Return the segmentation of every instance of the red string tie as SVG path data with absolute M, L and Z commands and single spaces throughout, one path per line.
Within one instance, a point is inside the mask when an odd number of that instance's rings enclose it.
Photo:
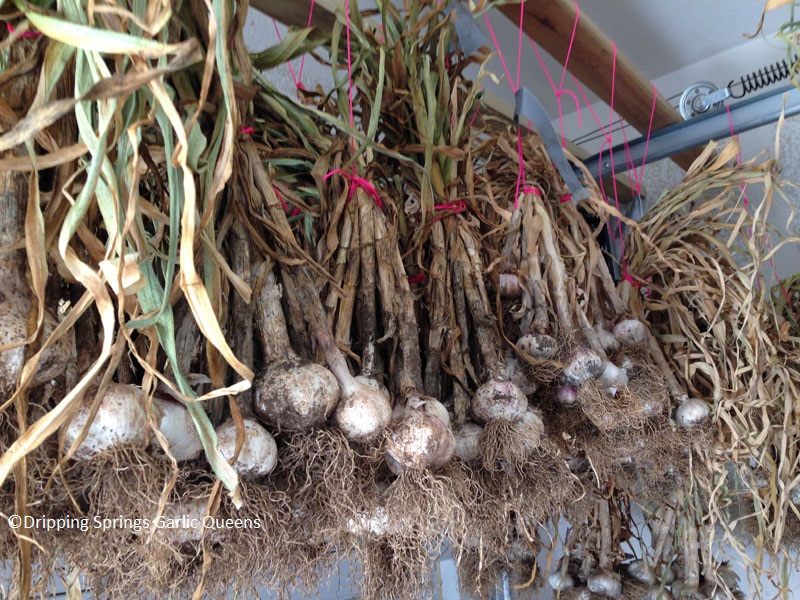
M 20 37 L 28 39 L 41 37 L 42 33 L 37 31 L 29 31 L 24 32 Z M 13 35 L 16 29 L 8 22 L 6 25 L 9 35 Z
M 351 183 L 346 202 L 350 201 L 357 188 L 363 189 L 373 201 L 377 207 L 382 209 L 382 202 L 378 192 L 374 186 L 369 181 L 354 174 L 348 173 L 341 169 L 336 169 L 326 174 L 323 179 L 324 182 L 335 174 L 340 174 Z
M 567 193 L 559 198 L 559 201 L 563 203 L 565 203 L 571 201 L 572 197 L 571 194 Z
M 255 130 L 253 126 L 242 126 L 240 129 L 240 133 L 243 135 L 249 135 L 254 134 Z
M 632 276 L 627 272 L 627 269 L 623 268 L 622 279 L 629 282 L 633 286 L 638 289 L 642 288 L 644 284 L 638 281 L 634 280 Z
M 447 203 L 434 206 L 434 211 L 439 211 L 448 210 L 453 212 L 441 216 L 434 219 L 434 222 L 436 222 L 444 218 L 444 217 L 459 213 L 466 210 L 467 206 L 464 200 L 460 199 L 454 203 Z
M 414 276 L 408 277 L 408 280 L 409 284 L 413 284 L 418 283 L 425 281 L 427 277 L 424 273 L 421 273 Z
M 541 197 L 541 193 L 538 188 L 530 186 L 525 186 L 522 191 L 526 194 L 533 194 L 533 195 Z
M 291 209 L 290 207 L 283 198 L 278 188 L 273 186 L 274 191 L 285 212 L 289 212 Z M 291 217 L 297 216 L 300 212 L 299 208 L 295 206 L 290 216 Z

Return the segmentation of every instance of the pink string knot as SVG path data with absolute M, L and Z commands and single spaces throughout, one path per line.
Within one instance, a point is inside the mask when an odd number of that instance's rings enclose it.
M 420 274 L 414 276 L 408 277 L 408 280 L 409 284 L 413 284 L 418 283 L 425 281 L 427 277 L 424 273 L 420 273 Z
M 25 31 L 20 37 L 26 39 L 36 38 L 40 37 L 43 33 L 36 31 Z M 6 25 L 9 35 L 13 35 L 16 29 L 8 22 Z
M 272 186 L 275 193 L 285 212 L 287 213 L 291 210 L 289 205 L 286 202 L 277 187 Z M 300 212 L 299 208 L 295 206 L 290 216 L 291 217 L 297 216 Z
M 567 193 L 559 198 L 559 201 L 563 203 L 571 201 L 572 197 L 571 194 Z
M 348 173 L 341 169 L 336 169 L 326 174 L 323 179 L 324 182 L 335 174 L 340 174 L 351 183 L 346 202 L 350 201 L 357 188 L 363 189 L 373 201 L 377 207 L 382 209 L 383 205 L 378 192 L 374 186 L 367 180 L 352 173 Z
M 540 198 L 542 195 L 538 188 L 531 186 L 523 186 L 521 191 L 525 194 L 532 194 Z M 522 176 L 522 172 L 521 171 L 518 179 L 517 190 L 514 201 L 513 208 L 516 211 L 519 207 L 520 198 L 519 189 L 519 183 Z
M 460 198 L 457 202 L 453 203 L 447 203 L 439 205 L 434 205 L 434 211 L 452 211 L 447 214 L 437 217 L 433 220 L 436 222 L 448 216 L 456 214 L 464 211 L 467 207 L 466 203 Z
M 628 273 L 626 268 L 623 267 L 622 279 L 630 283 L 634 287 L 638 289 L 643 288 L 643 283 L 634 280 L 632 276 Z
M 245 135 L 252 135 L 255 131 L 254 127 L 252 126 L 242 126 L 240 129 L 240 134 Z

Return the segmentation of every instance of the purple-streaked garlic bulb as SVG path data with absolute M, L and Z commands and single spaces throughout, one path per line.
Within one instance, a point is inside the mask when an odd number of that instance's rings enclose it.
M 100 402 L 97 412 L 88 429 L 86 436 L 76 450 L 73 458 L 80 460 L 86 460 L 110 450 L 128 445 L 144 445 L 146 440 L 147 418 L 144 407 L 144 394 L 138 386 L 112 383 L 108 387 Z M 81 432 L 88 422 L 93 398 L 87 398 L 80 407 L 74 418 L 65 428 L 65 449 L 70 450 L 77 440 Z
M 273 437 L 263 426 L 251 419 L 244 419 L 244 441 L 233 467 L 242 478 L 249 479 L 256 479 L 268 475 L 276 467 L 278 454 L 276 442 Z M 234 422 L 229 420 L 217 429 L 218 447 L 224 458 L 229 461 L 233 458 L 236 445 L 237 428 Z
M 431 413 L 419 410 L 409 410 L 404 415 L 390 423 L 386 447 L 386 460 L 391 470 L 397 475 L 406 470 L 434 470 L 442 467 L 452 459 L 455 448 L 455 439 L 449 427 Z
M 556 398 L 561 405 L 566 407 L 575 405 L 578 399 L 577 388 L 569 385 L 560 385 L 556 391 Z
M 576 350 L 563 370 L 563 375 L 566 382 L 569 385 L 577 386 L 593 378 L 598 377 L 603 373 L 607 361 L 597 353 L 590 349 L 585 347 L 581 347 Z
M 515 384 L 506 380 L 492 379 L 477 389 L 471 403 L 471 409 L 473 416 L 478 423 L 484 424 L 493 419 L 507 419 L 512 420 L 517 418 L 523 414 L 527 408 L 527 398 Z

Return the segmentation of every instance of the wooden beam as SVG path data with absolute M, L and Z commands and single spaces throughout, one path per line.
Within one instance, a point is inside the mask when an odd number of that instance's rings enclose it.
M 250 6 L 272 17 L 286 25 L 306 28 L 312 3 L 311 0 L 250 0 Z M 337 6 L 343 6 L 343 2 L 338 2 L 334 0 L 315 0 L 311 26 L 324 31 L 331 31 L 336 20 L 335 13 Z
M 607 104 L 611 105 L 612 75 L 615 71 L 614 94 L 614 110 L 642 134 L 647 133 L 653 104 L 653 85 L 617 48 L 615 68 L 614 51 L 611 42 L 585 14 L 581 13 L 570 52 L 570 42 L 576 18 L 576 10 L 572 0 L 525 0 L 523 15 L 523 31 L 546 51 L 563 65 L 569 52 L 568 70 Z M 681 122 L 681 116 L 659 92 L 652 124 L 652 131 Z M 699 154 L 699 150 L 690 150 L 671 157 L 682 169 L 687 169 Z M 519 4 L 505 4 L 498 8 L 513 22 L 519 24 Z

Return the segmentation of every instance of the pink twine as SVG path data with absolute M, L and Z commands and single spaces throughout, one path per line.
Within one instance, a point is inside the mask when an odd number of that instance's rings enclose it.
M 419 283 L 426 280 L 427 276 L 423 273 L 414 276 L 408 277 L 408 281 L 410 284 Z
M 296 88 L 299 88 L 299 80 L 290 61 L 287 61 L 287 65 L 290 71 L 290 75 Z M 280 43 L 283 40 L 278 27 L 276 19 L 274 17 L 272 20 L 275 33 Z
M 253 126 L 241 126 L 240 130 L 240 134 L 245 135 L 249 135 L 254 134 L 255 130 Z
M 638 289 L 643 288 L 643 283 L 634 280 L 632 276 L 628 273 L 626 268 L 623 268 L 622 279 L 629 282 L 633 286 Z
M 20 37 L 25 39 L 36 38 L 40 37 L 43 33 L 36 31 L 31 31 L 29 30 L 24 32 Z M 10 35 L 14 35 L 15 29 L 10 23 L 6 23 L 7 30 Z
M 450 216 L 462 212 L 466 210 L 467 206 L 464 200 L 459 199 L 456 203 L 447 203 L 434 206 L 434 211 L 449 210 L 453 210 L 449 214 L 434 218 L 434 223 L 439 221 L 447 216 Z
M 563 203 L 571 201 L 572 197 L 571 194 L 567 193 L 568 194 L 565 194 L 559 198 L 559 201 Z
M 290 207 L 283 198 L 280 192 L 277 187 L 273 186 L 274 191 L 285 212 L 290 212 Z M 290 217 L 294 217 L 301 213 L 299 208 L 295 206 L 290 216 Z
M 378 208 L 382 208 L 383 205 L 378 192 L 374 186 L 370 182 L 363 178 L 351 173 L 348 173 L 341 169 L 336 169 L 326 174 L 323 179 L 324 182 L 335 174 L 340 174 L 351 183 L 348 193 L 347 200 L 348 203 L 350 201 L 357 188 L 363 189 L 371 198 Z
M 538 188 L 530 186 L 525 186 L 522 190 L 524 194 L 532 194 L 541 197 L 542 194 Z
M 302 83 L 302 77 L 305 59 L 306 55 L 304 54 L 301 61 L 298 74 L 296 87 L 299 89 L 306 90 Z M 311 0 L 309 13 L 307 23 L 307 28 L 310 28 L 311 26 L 315 3 L 315 0 Z

